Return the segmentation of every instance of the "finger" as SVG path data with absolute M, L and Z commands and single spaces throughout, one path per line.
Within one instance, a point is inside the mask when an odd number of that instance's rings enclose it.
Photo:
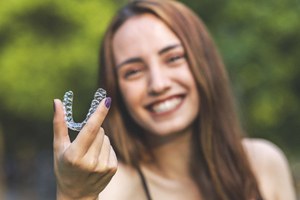
M 68 133 L 68 129 L 65 121 L 65 117 L 62 102 L 58 99 L 54 99 L 54 108 L 53 127 L 54 136 L 53 143 L 54 151 L 57 152 L 61 150 L 67 146 L 69 143 L 70 145 L 70 139 Z
M 103 143 L 101 147 L 101 149 L 98 160 L 97 171 L 103 171 L 107 170 L 108 162 L 109 160 L 111 147 L 109 138 L 107 137 L 109 136 L 104 135 Z
M 111 145 L 110 148 L 110 153 L 108 162 L 108 166 L 111 170 L 114 174 L 115 173 L 117 169 L 118 165 L 118 162 L 116 154 Z
M 87 161 L 84 161 L 92 167 L 90 168 L 96 168 L 97 164 L 98 164 L 98 160 L 101 150 L 102 145 L 104 140 L 104 132 L 103 128 L 100 128 L 98 134 L 97 132 L 96 136 L 87 152 L 84 157 L 84 159 Z
M 103 100 L 102 100 L 96 110 L 92 115 L 90 119 L 87 123 L 83 128 L 89 129 L 91 125 L 91 127 L 96 126 L 98 130 L 99 129 L 103 122 L 107 114 L 111 104 L 111 99 L 112 98 L 108 97 Z
M 103 144 L 109 144 L 107 147 L 108 147 L 106 156 L 107 155 L 108 155 L 107 160 L 105 157 L 101 157 L 100 159 L 99 166 L 97 169 L 98 171 L 102 172 L 103 176 L 102 175 L 101 180 L 106 182 L 109 183 L 109 182 L 113 176 L 114 176 L 117 171 L 118 166 L 117 159 L 116 155 L 110 143 L 106 143 L 106 142 Z M 105 162 L 106 160 L 106 165 L 105 163 L 101 161 L 102 158 Z
M 98 132 L 108 112 L 110 106 L 111 100 L 110 96 L 102 101 L 101 101 L 95 112 L 92 114 L 90 118 L 87 122 L 74 141 L 73 144 L 77 146 L 78 153 L 81 155 L 84 155 L 90 147 Z

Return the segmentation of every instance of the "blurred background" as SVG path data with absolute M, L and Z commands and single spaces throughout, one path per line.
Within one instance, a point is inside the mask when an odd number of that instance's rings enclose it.
M 65 91 L 74 90 L 75 121 L 81 121 L 86 114 L 97 85 L 98 62 L 99 46 L 103 33 L 113 14 L 126 0 L 91 0 L 87 1 L 71 0 L 13 0 L 11 1 L 0 1 L 0 167 L 0 199 L 12 200 L 17 199 L 33 200 L 38 199 L 55 199 L 55 180 L 53 172 L 52 149 L 52 132 L 53 98 L 62 98 Z M 238 103 L 241 120 L 250 137 L 266 138 L 280 147 L 285 153 L 289 161 L 296 187 L 299 194 L 300 186 L 300 89 L 300 0 L 204 0 L 200 1 L 190 0 L 181 0 L 202 17 L 216 42 L 227 66 Z

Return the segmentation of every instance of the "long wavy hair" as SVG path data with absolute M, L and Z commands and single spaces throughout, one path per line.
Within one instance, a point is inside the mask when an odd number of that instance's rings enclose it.
M 200 112 L 195 122 L 193 136 L 192 155 L 190 165 L 190 173 L 204 199 L 209 200 L 238 200 L 261 199 L 261 195 L 259 191 L 257 182 L 241 143 L 242 137 L 242 132 L 236 112 L 227 73 L 214 43 L 203 22 L 193 11 L 177 1 L 169 0 L 142 0 L 131 2 L 121 8 L 110 24 L 104 36 L 101 47 L 100 60 L 99 85 L 105 88 L 114 101 L 104 124 L 105 129 L 111 140 L 119 160 L 136 168 L 146 155 L 151 155 L 151 148 L 143 134 L 139 134 L 142 130 L 131 117 L 126 108 L 119 90 L 112 45 L 114 35 L 120 26 L 131 17 L 148 13 L 155 15 L 171 29 L 181 41 L 186 52 L 186 58 L 197 85 L 201 104 Z

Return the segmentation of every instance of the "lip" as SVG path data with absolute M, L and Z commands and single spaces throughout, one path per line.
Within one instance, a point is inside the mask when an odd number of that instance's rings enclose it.
M 157 100 L 154 101 L 146 105 L 145 108 L 152 114 L 150 115 L 159 116 L 166 115 L 171 113 L 175 111 L 183 104 L 185 97 L 185 95 L 184 94 L 181 94 L 177 95 L 173 95 L 166 98 L 161 99 Z M 155 104 L 158 104 L 164 102 L 168 100 L 172 99 L 175 98 L 180 98 L 180 103 L 173 108 L 173 109 L 163 112 L 157 113 L 152 110 L 154 109 L 152 109 Z

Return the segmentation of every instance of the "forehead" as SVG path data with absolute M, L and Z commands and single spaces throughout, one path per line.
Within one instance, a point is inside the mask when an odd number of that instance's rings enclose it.
M 144 14 L 142 15 L 134 16 L 128 20 L 118 29 L 113 38 L 113 50 L 117 57 L 122 54 L 125 54 L 129 56 L 134 53 L 145 53 L 151 51 L 158 51 L 167 46 L 171 44 L 180 44 L 180 40 L 165 23 L 155 16 L 151 14 Z

